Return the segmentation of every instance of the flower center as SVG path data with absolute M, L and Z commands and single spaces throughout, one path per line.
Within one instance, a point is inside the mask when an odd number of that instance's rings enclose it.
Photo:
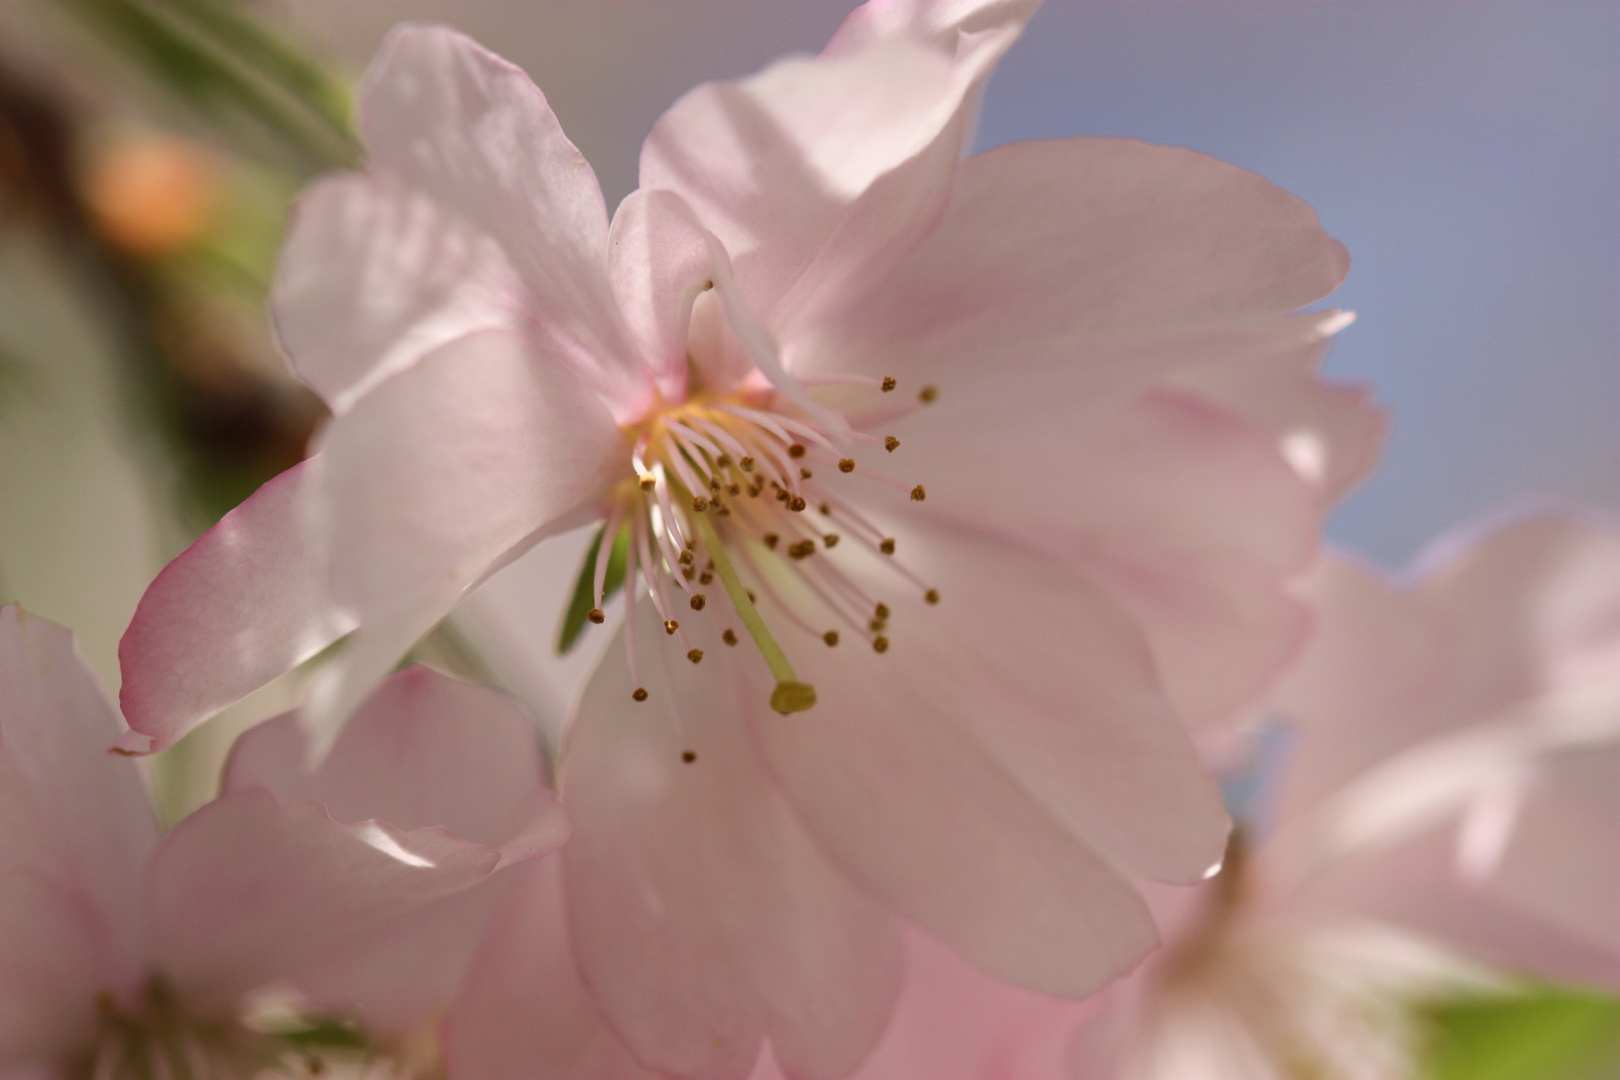
M 162 978 L 152 978 L 132 1001 L 122 1002 L 106 991 L 97 997 L 98 1029 L 90 1054 L 67 1073 L 77 1080 L 196 1080 L 280 1076 L 294 1080 L 331 1079 L 348 1074 L 379 1080 L 408 1080 L 434 1076 L 440 1071 L 435 1061 L 406 1062 L 404 1058 L 380 1056 L 353 1027 L 325 1018 L 278 1012 L 266 1018 L 221 1015 L 199 1016 L 187 1010 L 175 991 Z
M 852 473 L 894 489 L 903 505 L 926 499 L 924 486 L 904 483 L 856 459 L 856 454 L 897 451 L 900 440 L 862 430 L 934 400 L 938 392 L 928 386 L 913 404 L 846 418 L 827 409 L 820 418 L 769 389 L 741 391 L 718 397 L 699 395 L 657 411 L 629 428 L 633 474 L 615 492 L 602 536 L 622 552 L 628 623 L 626 645 L 637 702 L 649 697 L 639 678 L 633 629 L 638 583 L 643 583 L 669 638 L 675 638 L 694 665 L 704 657 L 683 632 L 681 618 L 716 619 L 727 646 L 739 643 L 738 625 L 756 646 L 776 681 L 769 704 L 783 715 L 806 710 L 816 703 L 815 690 L 797 676 L 783 643 L 796 648 L 815 638 L 823 648 L 863 637 L 878 654 L 888 651 L 890 607 L 871 591 L 872 575 L 855 576 L 844 560 L 879 555 L 897 583 L 917 590 L 932 605 L 940 594 L 905 567 L 897 542 L 854 506 L 846 480 Z M 611 558 L 594 558 L 589 621 L 601 623 Z M 846 375 L 804 380 L 806 386 L 845 382 L 886 395 L 896 388 L 896 380 Z M 769 601 L 770 622 L 761 613 L 762 598 Z

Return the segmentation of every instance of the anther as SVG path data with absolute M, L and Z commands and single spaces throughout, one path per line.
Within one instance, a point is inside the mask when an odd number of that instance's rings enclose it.
M 889 641 L 887 637 L 880 635 L 873 639 L 872 643 L 874 651 L 880 654 L 885 653 L 889 646 Z
M 732 458 L 727 454 L 722 453 L 716 460 L 716 466 L 723 469 L 730 467 L 733 463 Z
M 779 536 L 774 533 L 767 533 L 763 535 L 762 540 L 767 548 L 774 551 L 779 543 Z
M 738 643 L 738 639 L 735 633 L 732 629 L 727 628 L 722 635 L 722 641 L 729 646 L 734 646 Z
M 886 555 L 892 555 L 895 551 L 896 543 L 894 538 L 884 538 L 879 545 L 879 550 Z
M 900 446 L 900 441 L 895 437 L 891 435 L 884 438 L 884 444 L 886 451 L 891 453 Z
M 813 478 L 813 473 L 811 469 L 807 467 L 801 467 L 800 472 L 801 479 L 807 480 Z
M 874 618 L 881 620 L 887 620 L 891 613 L 889 608 L 884 604 L 880 602 L 875 605 L 874 614 Z
M 892 377 L 883 377 L 881 384 L 881 391 L 885 393 L 893 391 L 897 385 L 896 379 Z
M 794 681 L 782 681 L 777 683 L 770 700 L 771 708 L 783 715 L 809 710 L 816 704 L 816 695 L 814 689 L 810 684 Z
M 937 399 L 939 393 L 937 387 L 929 385 L 924 387 L 919 391 L 918 400 L 924 404 L 929 404 L 933 402 Z
M 691 550 L 687 549 L 682 551 L 678 557 L 678 562 L 686 566 L 691 566 L 695 558 Z
M 727 486 L 727 493 L 734 497 L 741 495 L 742 490 L 740 484 L 733 483 Z
M 750 456 L 744 456 L 738 462 L 739 466 L 745 473 L 753 471 L 755 463 L 754 458 Z
M 702 650 L 694 648 L 688 652 L 687 657 L 693 664 L 699 663 L 702 659 L 704 654 Z
M 790 494 L 785 488 L 777 487 L 776 493 L 776 497 L 778 501 L 786 503 L 790 498 Z
M 873 634 L 882 633 L 886 628 L 887 624 L 885 620 L 873 619 L 868 622 L 869 629 Z
M 698 582 L 702 585 L 709 585 L 713 580 L 713 573 L 705 571 L 698 576 Z
M 920 502 L 926 500 L 926 492 L 924 486 L 920 484 L 913 488 L 910 494 L 911 500 Z
M 704 594 L 699 593 L 691 596 L 689 603 L 692 610 L 697 611 L 703 610 L 706 604 L 706 598 Z
M 823 634 L 823 639 L 827 646 L 832 647 L 837 645 L 839 641 L 839 633 L 835 630 L 829 630 Z
M 702 512 L 707 510 L 709 504 L 709 500 L 702 496 L 695 496 L 692 501 L 693 509 L 698 512 Z M 916 498 L 915 491 L 912 496 Z
M 712 279 L 705 279 L 703 286 L 703 291 L 708 291 L 714 289 L 714 283 Z
M 855 460 L 848 458 L 841 458 L 838 463 L 838 467 L 840 471 L 847 474 L 853 471 L 855 467 Z
M 648 696 L 648 692 L 643 688 L 638 687 L 633 691 L 632 696 L 633 700 L 637 702 L 643 702 L 647 700 Z
M 807 451 L 805 445 L 798 443 L 794 443 L 789 446 L 788 451 L 789 456 L 794 459 L 798 459 L 803 457 Z
M 717 512 L 720 517 L 727 517 L 731 516 L 731 512 L 729 508 L 724 506 L 719 506 L 717 503 Z
M 681 574 L 684 580 L 691 581 L 695 578 L 695 571 L 689 566 L 681 567 Z
M 639 482 L 641 489 L 645 491 L 652 491 L 656 486 L 656 478 L 651 475 L 641 475 Z
M 786 553 L 794 560 L 802 560 L 815 552 L 815 544 L 813 540 L 806 540 L 790 545 Z
M 708 485 L 711 491 L 717 493 L 722 490 L 723 484 L 717 477 L 711 476 L 708 481 Z
M 824 536 L 823 541 L 826 548 L 830 549 L 836 546 L 840 539 L 839 535 L 834 533 L 829 533 Z
M 757 603 L 757 598 L 755 594 L 752 590 L 745 590 L 745 593 L 748 597 L 751 603 Z
M 800 496 L 794 496 L 788 503 L 789 509 L 795 512 L 802 512 L 808 505 L 807 500 Z
M 679 623 L 674 620 L 666 620 L 663 625 L 667 635 L 671 635 L 675 634 L 679 627 Z
M 600 625 L 604 623 L 605 619 L 605 614 L 601 609 L 593 608 L 587 612 L 587 619 L 594 624 Z
M 818 509 L 821 514 L 830 516 L 831 511 L 830 508 L 830 504 L 826 502 L 823 502 L 818 505 Z
M 931 605 L 939 604 L 940 595 L 937 589 L 931 588 L 925 593 L 924 598 L 927 603 Z
M 682 751 L 681 757 L 682 761 L 687 764 L 695 763 L 697 757 L 696 753 L 690 750 Z

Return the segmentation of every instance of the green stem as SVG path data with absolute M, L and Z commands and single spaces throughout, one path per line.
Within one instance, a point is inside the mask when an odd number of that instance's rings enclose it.
M 799 680 L 791 664 L 763 621 L 720 541 L 717 531 L 706 510 L 692 513 L 691 518 L 714 564 L 715 570 L 749 634 L 759 649 L 777 683 L 771 698 L 771 707 L 783 714 L 808 710 L 817 702 L 813 687 Z

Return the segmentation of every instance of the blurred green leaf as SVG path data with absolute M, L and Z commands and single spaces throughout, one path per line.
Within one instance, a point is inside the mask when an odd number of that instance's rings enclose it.
M 239 115 L 250 119 L 271 135 L 285 155 L 291 155 L 300 171 L 313 172 L 351 163 L 358 154 L 350 127 L 345 90 L 313 62 L 239 9 L 234 0 L 63 0 L 65 7 L 143 69 L 149 77 L 216 121 Z
M 1466 1000 L 1437 1006 L 1430 1013 L 1434 1034 L 1425 1080 L 1611 1080 L 1620 1075 L 1620 998 L 1578 989 L 1544 988 L 1524 995 Z
M 34 381 L 33 368 L 0 342 L 0 413 L 6 411 L 12 403 L 32 389 Z
M 603 538 L 603 530 L 598 530 L 587 553 L 576 581 L 576 586 L 560 627 L 556 649 L 557 655 L 564 655 L 575 646 L 586 625 L 588 613 L 595 605 L 594 589 L 596 564 Z M 615 594 L 624 584 L 630 540 L 630 528 L 628 522 L 619 529 L 613 543 L 604 577 L 604 602 Z

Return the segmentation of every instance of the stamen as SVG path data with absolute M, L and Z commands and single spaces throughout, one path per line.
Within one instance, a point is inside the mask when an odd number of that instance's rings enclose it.
M 706 604 L 706 598 L 704 594 L 699 593 L 691 596 L 689 602 L 691 609 L 695 611 L 699 611 L 703 610 Z
M 811 469 L 807 467 L 801 467 L 800 471 L 800 478 L 804 480 L 812 479 L 813 473 Z
M 891 615 L 890 609 L 884 603 L 877 603 L 874 609 L 874 618 L 881 620 L 887 620 Z
M 690 750 L 682 751 L 681 757 L 683 762 L 687 764 L 695 763 L 697 757 L 696 753 Z
M 777 682 L 769 703 L 775 711 L 785 715 L 807 710 L 815 705 L 816 697 L 813 687 L 799 680 L 791 664 L 769 631 L 737 574 L 712 522 L 705 515 L 695 518 L 694 524 L 715 564 L 716 570 L 728 595 Z
M 704 655 L 702 650 L 694 648 L 687 652 L 688 660 L 695 665 L 701 661 Z
M 637 702 L 645 702 L 648 698 L 648 692 L 643 688 L 638 686 L 632 693 L 632 698 Z
M 795 512 L 802 512 L 808 504 L 806 499 L 801 496 L 794 495 L 788 503 L 789 509 Z M 914 492 L 913 498 L 919 498 Z
M 895 437 L 891 435 L 884 437 L 883 441 L 885 450 L 891 453 L 900 446 L 900 441 Z
M 838 467 L 840 471 L 847 474 L 853 471 L 855 467 L 855 463 L 854 459 L 848 458 L 841 458 L 838 463 Z
M 592 608 L 587 613 L 586 617 L 592 624 L 601 625 L 605 622 L 605 614 L 600 608 Z
M 738 463 L 743 472 L 750 473 L 754 470 L 755 460 L 752 456 L 745 455 L 740 458 Z
M 939 393 L 938 388 L 932 385 L 927 385 L 920 389 L 918 396 L 918 400 L 924 404 L 930 404 L 937 400 Z
M 923 485 L 920 484 L 913 488 L 910 494 L 910 498 L 914 501 L 921 502 L 926 499 L 926 491 Z
M 924 595 L 925 601 L 931 605 L 937 605 L 940 600 L 940 595 L 937 589 L 931 587 Z
M 879 545 L 879 550 L 886 555 L 893 555 L 896 548 L 896 542 L 894 538 L 890 537 L 882 540 Z
M 839 534 L 829 533 L 824 536 L 823 541 L 826 548 L 831 549 L 837 545 L 840 539 Z
M 731 628 L 726 628 L 722 635 L 722 641 L 729 646 L 734 646 L 738 643 L 738 639 L 735 633 Z
M 665 620 L 663 625 L 667 635 L 674 635 L 679 628 L 679 621 L 671 620 Z
M 803 458 L 806 452 L 806 447 L 800 443 L 794 442 L 788 448 L 788 453 L 791 458 L 796 459 Z
M 880 388 L 882 392 L 887 393 L 893 391 L 897 385 L 897 381 L 892 377 L 885 376 L 881 381 Z
M 827 646 L 832 647 L 836 646 L 839 642 L 839 633 L 835 630 L 829 630 L 823 635 L 823 639 Z
M 873 639 L 872 645 L 875 652 L 881 654 L 887 652 L 889 645 L 889 640 L 886 636 L 879 635 Z

